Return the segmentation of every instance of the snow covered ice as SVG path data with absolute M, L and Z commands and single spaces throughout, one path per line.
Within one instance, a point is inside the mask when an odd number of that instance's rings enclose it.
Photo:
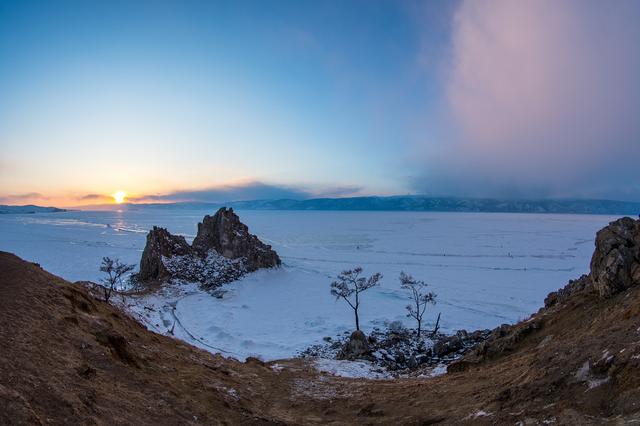
M 614 218 L 608 216 L 464 213 L 395 212 L 252 211 L 238 211 L 239 216 L 260 239 L 273 246 L 283 260 L 282 268 L 257 271 L 223 287 L 227 291 L 220 300 L 192 285 L 178 286 L 133 302 L 132 310 L 157 332 L 166 333 L 173 328 L 175 336 L 205 349 L 242 359 L 250 355 L 267 360 L 289 357 L 326 337 L 349 332 L 354 328 L 353 311 L 340 300 L 336 301 L 329 293 L 329 283 L 340 271 L 360 265 L 367 276 L 377 271 L 384 274 L 382 285 L 364 293 L 361 308 L 361 322 L 365 332 L 395 320 L 414 326 L 404 314 L 408 295 L 399 287 L 398 276 L 401 270 L 427 282 L 437 295 L 437 305 L 429 307 L 425 317 L 428 329 L 440 311 L 443 331 L 488 328 L 525 318 L 541 306 L 546 295 L 588 271 L 595 232 Z M 140 208 L 135 210 L 116 212 L 73 212 L 0 216 L 0 248 L 40 264 L 46 269 L 71 281 L 100 279 L 98 268 L 103 255 L 118 258 L 127 263 L 139 263 L 147 231 L 154 225 L 165 227 L 172 233 L 184 235 L 189 241 L 194 238 L 197 224 L 209 210 Z

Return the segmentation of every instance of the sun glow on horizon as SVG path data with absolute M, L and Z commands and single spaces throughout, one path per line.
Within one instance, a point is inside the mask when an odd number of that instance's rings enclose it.
M 117 191 L 112 195 L 115 203 L 117 204 L 121 204 L 126 201 L 127 193 L 123 191 Z

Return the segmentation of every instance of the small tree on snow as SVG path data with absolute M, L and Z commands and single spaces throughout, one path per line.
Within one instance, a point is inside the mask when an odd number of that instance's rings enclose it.
M 360 331 L 359 322 L 360 293 L 361 293 L 379 284 L 383 274 L 376 273 L 368 278 L 360 276 L 363 271 L 362 267 L 357 267 L 352 270 L 345 270 L 338 275 L 337 280 L 331 283 L 331 294 L 336 297 L 336 300 L 343 298 L 354 311 L 355 315 L 356 330 Z
M 134 269 L 135 265 L 124 264 L 118 259 L 112 259 L 104 256 L 100 267 L 100 271 L 105 273 L 107 276 L 101 279 L 102 287 L 104 294 L 104 301 L 108 303 L 112 293 L 117 284 L 122 284 L 122 277 L 126 274 Z
M 401 272 L 400 275 L 400 282 L 403 289 L 409 290 L 412 303 L 406 306 L 408 312 L 406 317 L 414 318 L 417 322 L 417 340 L 419 340 L 421 336 L 421 329 L 423 316 L 429 303 L 435 304 L 436 293 L 430 292 L 425 292 L 427 284 L 422 281 L 415 280 L 412 276 Z

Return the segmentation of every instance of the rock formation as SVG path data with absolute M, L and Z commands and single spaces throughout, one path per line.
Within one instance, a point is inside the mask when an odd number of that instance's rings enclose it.
M 212 249 L 228 259 L 245 259 L 245 266 L 249 272 L 262 268 L 268 268 L 280 265 L 281 262 L 277 254 L 270 246 L 263 243 L 254 235 L 249 233 L 248 227 L 242 223 L 232 209 L 221 208 L 214 216 L 206 215 L 202 222 L 198 224 L 198 233 L 193 242 L 193 248 L 204 254 Z
M 576 293 L 595 291 L 602 298 L 606 299 L 635 285 L 640 285 L 640 220 L 624 217 L 613 222 L 599 231 L 596 236 L 594 252 L 590 264 L 590 274 L 582 276 L 576 280 L 570 280 L 565 287 L 549 294 L 545 300 L 545 307 L 548 308 L 556 304 L 565 302 Z
M 640 284 L 640 221 L 625 217 L 610 223 L 609 225 L 598 232 L 596 238 L 596 247 L 591 262 L 591 279 L 594 288 L 601 297 L 607 298 L 634 285 Z
M 147 240 L 140 264 L 140 271 L 137 277 L 140 282 L 147 282 L 157 280 L 162 281 L 176 279 L 200 283 L 204 288 L 212 288 L 237 279 L 246 273 L 262 268 L 278 267 L 281 263 L 279 256 L 270 246 L 263 243 L 254 235 L 249 233 L 248 227 L 242 223 L 232 209 L 221 208 L 214 216 L 205 216 L 202 223 L 198 223 L 198 233 L 191 246 L 186 241 L 184 237 L 171 235 L 165 228 L 154 227 L 147 236 Z
M 175 236 L 171 234 L 164 228 L 154 226 L 152 230 L 147 235 L 146 243 L 140 263 L 140 271 L 138 275 L 139 280 L 144 281 L 168 279 L 172 276 L 165 264 L 164 259 L 168 259 L 174 256 L 181 256 L 190 255 L 193 251 L 183 236 Z

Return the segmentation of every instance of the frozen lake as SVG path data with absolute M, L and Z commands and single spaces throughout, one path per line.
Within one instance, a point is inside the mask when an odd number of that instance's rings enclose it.
M 363 294 L 361 321 L 366 331 L 396 319 L 410 324 L 405 315 L 406 293 L 399 288 L 398 275 L 402 270 L 428 283 L 438 296 L 436 305 L 430 308 L 425 316 L 430 324 L 441 311 L 444 330 L 489 328 L 526 317 L 540 307 L 546 294 L 588 271 L 596 231 L 615 218 L 595 215 L 550 215 L 479 213 L 238 211 L 241 220 L 264 241 L 272 245 L 284 261 L 282 268 L 254 273 L 237 282 L 225 286 L 229 291 L 222 300 L 191 289 L 175 298 L 176 314 L 189 334 L 175 333 L 180 337 L 205 348 L 218 347 L 239 358 L 255 354 L 267 359 L 290 356 L 327 336 L 353 330 L 352 312 L 343 301 L 336 301 L 329 293 L 329 282 L 342 270 L 362 265 L 367 275 L 379 271 L 385 276 L 382 285 Z M 195 236 L 197 222 L 214 211 L 143 209 L 136 211 L 110 212 L 73 212 L 27 215 L 0 215 L 0 248 L 40 264 L 46 269 L 69 280 L 97 280 L 99 263 L 103 256 L 117 257 L 128 263 L 138 264 L 148 229 L 155 225 L 167 227 L 170 232 L 185 235 L 189 241 Z M 162 333 L 168 328 L 160 312 L 149 320 L 151 327 Z M 168 309 L 162 298 L 146 301 L 159 311 Z

